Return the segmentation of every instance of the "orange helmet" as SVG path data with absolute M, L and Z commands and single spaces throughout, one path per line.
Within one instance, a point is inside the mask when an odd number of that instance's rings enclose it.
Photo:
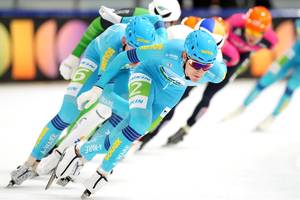
M 221 17 L 217 16 L 212 17 L 219 23 L 221 24 L 224 29 L 225 33 L 227 34 L 229 31 L 229 26 L 227 22 Z
M 190 16 L 189 17 L 185 17 L 181 22 L 181 24 L 188 26 L 193 29 L 194 29 L 195 25 L 199 22 L 201 18 L 200 17 Z
M 250 29 L 256 32 L 264 32 L 268 29 L 272 22 L 272 17 L 270 11 L 266 8 L 262 6 L 256 6 L 254 7 L 249 9 L 246 15 L 246 28 Z

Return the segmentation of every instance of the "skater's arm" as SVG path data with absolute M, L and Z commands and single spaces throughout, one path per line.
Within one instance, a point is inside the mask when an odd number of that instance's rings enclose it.
M 203 78 L 202 78 L 196 83 L 208 83 L 206 82 L 218 83 L 222 81 L 225 77 L 227 70 L 227 68 L 224 62 L 220 61 L 215 61 L 212 67 L 204 74 Z
M 136 49 L 134 49 L 122 52 L 116 56 L 114 60 L 108 65 L 106 70 L 102 75 L 98 82 L 97 81 L 95 85 L 101 88 L 105 88 L 104 87 L 124 66 L 129 65 L 133 66 L 140 62 L 146 61 L 153 58 L 160 59 L 158 58 L 162 55 L 162 51 L 165 45 L 161 44 L 153 44 L 155 45 L 147 46 L 143 46 Z

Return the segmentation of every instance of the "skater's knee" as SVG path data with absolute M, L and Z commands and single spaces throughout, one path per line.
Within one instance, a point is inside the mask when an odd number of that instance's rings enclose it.
M 213 97 L 218 91 L 222 89 L 222 88 L 221 84 L 209 84 L 205 91 L 204 92 L 201 100 L 199 104 L 204 107 L 209 107 L 207 106 L 211 103 L 210 102 Z
M 203 96 L 203 97 L 199 103 L 198 106 L 202 108 L 203 107 L 208 107 L 210 103 L 210 101 L 212 97 L 210 96 Z
M 66 123 L 72 123 L 77 117 L 79 113 L 76 102 L 74 97 L 71 97 L 67 95 L 65 95 L 63 103 L 57 116 L 59 116 L 62 121 Z
M 113 127 L 115 127 L 124 119 L 122 117 L 114 113 L 112 113 L 110 119 L 109 117 L 108 121 Z
M 287 87 L 284 93 L 285 96 L 290 97 L 293 95 L 294 91 L 294 89 Z
M 137 117 L 139 118 L 134 118 L 129 121 L 131 121 L 130 126 L 137 132 L 141 135 L 144 135 L 146 131 L 150 128 L 151 124 L 151 120 L 147 117 Z
M 135 110 L 131 110 L 130 115 L 130 117 L 129 126 L 135 130 L 137 132 L 142 135 L 149 129 L 151 125 L 152 115 L 150 111 L 141 109 L 137 109 Z
M 259 81 L 257 85 L 259 89 L 263 90 L 264 89 L 269 86 L 275 82 L 279 80 L 279 77 L 274 74 L 270 72 L 267 73 L 267 74 L 262 77 Z
M 61 118 L 59 114 L 55 116 L 51 121 L 52 124 L 55 128 L 59 130 L 63 130 L 67 127 L 69 126 L 70 122 L 68 122 L 68 120 Z
M 134 126 L 136 127 L 134 127 L 129 126 L 125 127 L 122 131 L 122 133 L 125 138 L 127 138 L 128 141 L 132 142 L 143 136 L 146 131 L 142 131 L 144 130 L 138 128 L 141 128 L 141 127 Z M 137 132 L 140 131 L 142 132 Z M 139 130 L 136 130 L 138 129 L 139 129 Z
M 259 91 L 261 91 L 265 89 L 268 85 L 269 84 L 258 83 L 256 86 L 256 90 Z
M 62 111 L 64 112 L 60 112 L 54 117 L 58 117 L 62 122 L 69 124 L 73 123 L 76 119 L 79 113 L 70 111 Z

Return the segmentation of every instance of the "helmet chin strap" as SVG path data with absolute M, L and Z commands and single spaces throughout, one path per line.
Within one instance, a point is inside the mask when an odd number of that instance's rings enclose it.
M 122 39 L 122 51 L 125 51 L 125 49 L 127 45 L 125 36 L 123 36 Z
M 187 57 L 185 52 L 184 51 L 182 54 L 183 60 L 183 66 L 185 78 L 187 80 L 191 80 L 185 73 L 186 65 L 187 61 Z M 185 55 L 184 57 L 184 52 L 185 54 Z
M 171 14 L 171 12 L 169 12 L 165 14 L 160 14 L 156 7 L 154 9 L 154 13 L 157 15 L 159 15 L 163 18 L 169 17 Z
M 125 51 L 125 49 L 127 45 L 126 43 L 122 45 L 122 51 Z

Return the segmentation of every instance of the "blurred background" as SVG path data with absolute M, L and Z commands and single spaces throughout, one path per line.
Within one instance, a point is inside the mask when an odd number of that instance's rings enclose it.
M 0 82 L 11 81 L 53 80 L 61 80 L 58 70 L 59 63 L 67 57 L 80 39 L 83 33 L 91 21 L 98 16 L 98 10 L 102 4 L 112 8 L 147 7 L 151 0 L 0 0 Z M 186 16 L 197 16 L 201 17 L 220 16 L 225 18 L 236 12 L 244 12 L 250 7 L 256 5 L 263 5 L 272 9 L 273 18 L 273 26 L 279 37 L 279 42 L 276 47 L 274 53 L 264 49 L 254 54 L 251 59 L 251 68 L 241 77 L 259 77 L 265 72 L 271 62 L 277 57 L 286 49 L 291 46 L 295 38 L 295 31 L 293 27 L 293 20 L 300 16 L 300 5 L 299 0 L 203 0 L 179 0 L 182 7 L 182 18 Z
M 47 80 L 56 80 L 61 79 L 58 70 L 59 63 L 70 53 L 77 43 L 90 22 L 97 16 L 99 7 L 103 5 L 113 8 L 147 7 L 150 2 L 149 0 L 45 0 L 0 0 L 0 81 Z M 293 24 L 293 20 L 300 16 L 300 4 L 298 0 L 222 0 L 210 0 L 204 1 L 194 0 L 179 0 L 183 10 L 182 17 L 191 15 L 203 17 L 216 16 L 227 17 L 236 12 L 243 12 L 253 5 L 263 5 L 272 9 L 272 13 L 274 18 L 273 25 L 279 37 L 279 42 L 274 51 L 272 52 L 263 49 L 252 56 L 250 69 L 243 77 L 261 76 L 265 72 L 272 60 L 282 54 L 284 50 L 291 46 L 295 38 Z
M 73 9 L 82 10 L 94 10 L 101 5 L 104 5 L 117 8 L 132 7 L 140 6 L 141 7 L 146 7 L 151 0 L 0 0 L 0 9 L 28 9 L 45 10 L 49 9 L 68 10 L 75 10 Z M 214 9 L 219 8 L 242 8 L 249 7 L 255 5 L 263 5 L 267 7 L 280 8 L 300 8 L 299 0 L 200 0 L 179 0 L 180 3 L 183 9 L 204 8 L 210 7 Z

